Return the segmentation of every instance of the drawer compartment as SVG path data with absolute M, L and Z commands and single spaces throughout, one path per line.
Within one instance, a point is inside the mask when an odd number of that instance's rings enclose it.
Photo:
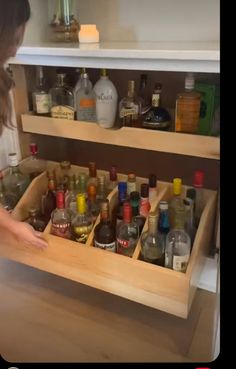
M 85 245 L 72 241 L 63 239 L 50 234 L 50 222 L 43 233 L 49 244 L 46 249 L 39 249 L 9 240 L 9 242 L 3 241 L 0 251 L 2 256 L 63 277 L 137 302 L 183 318 L 187 318 L 194 296 L 197 284 L 203 265 L 203 257 L 207 254 L 213 231 L 217 192 L 209 190 L 204 190 L 205 204 L 195 239 L 186 273 L 182 273 L 139 260 L 140 252 L 140 242 L 138 242 L 132 258 L 99 249 L 93 247 L 93 233 L 95 225 L 101 220 L 99 215 Z M 47 188 L 47 175 L 43 173 L 32 181 L 30 186 L 17 205 L 13 213 L 14 218 L 21 220 L 25 219 L 26 209 L 30 206 L 39 204 L 41 196 Z M 158 195 L 152 205 L 151 210 L 156 210 L 160 201 L 169 199 L 172 194 L 172 184 L 158 181 Z M 108 196 L 111 208 L 115 206 L 117 199 L 117 187 Z M 127 176 L 119 173 L 118 180 L 126 180 Z M 144 178 L 137 178 L 139 185 L 148 180 Z M 147 220 L 142 231 L 147 230 Z M 80 170 L 86 171 L 86 168 L 74 167 Z M 98 171 L 98 174 L 103 173 L 108 174 L 104 171 Z M 183 194 L 187 188 L 183 185 Z

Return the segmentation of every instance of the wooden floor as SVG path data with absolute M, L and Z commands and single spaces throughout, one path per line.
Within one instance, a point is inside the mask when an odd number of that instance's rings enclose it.
M 214 293 L 198 290 L 189 318 L 184 320 L 118 297 L 11 261 L 0 259 L 0 353 L 4 359 L 12 363 L 17 362 L 145 362 L 190 362 L 209 361 L 213 360 L 214 344 L 218 318 L 217 314 L 218 296 Z

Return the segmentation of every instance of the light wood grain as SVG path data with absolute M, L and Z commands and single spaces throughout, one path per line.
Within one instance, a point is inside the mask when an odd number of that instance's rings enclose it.
M 119 130 L 105 129 L 100 128 L 97 124 L 86 122 L 72 121 L 61 119 L 48 118 L 35 116 L 31 114 L 22 114 L 22 126 L 24 131 L 34 133 L 80 140 L 85 141 L 136 148 L 155 151 L 172 153 L 176 154 L 187 155 L 219 160 L 220 154 L 220 140 L 216 137 L 211 137 L 178 133 L 156 131 L 152 130 L 146 130 L 137 128 L 123 127 Z

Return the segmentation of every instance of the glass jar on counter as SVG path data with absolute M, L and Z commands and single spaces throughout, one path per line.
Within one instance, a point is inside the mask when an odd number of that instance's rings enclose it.
M 53 18 L 50 24 L 50 41 L 55 42 L 78 42 L 78 38 L 79 24 L 75 17 L 73 13 L 73 0 L 57 0 L 56 5 L 55 14 L 54 12 Z

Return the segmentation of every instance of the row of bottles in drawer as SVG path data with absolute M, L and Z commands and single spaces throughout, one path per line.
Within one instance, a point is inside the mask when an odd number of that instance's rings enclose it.
M 205 87 L 200 84 L 198 89 L 207 89 L 202 93 L 195 90 L 195 81 L 194 76 L 191 72 L 186 75 L 185 86 L 185 90 L 176 97 L 175 128 L 172 127 L 170 111 L 162 106 L 161 100 L 162 90 L 162 85 L 156 81 L 152 96 L 149 96 L 147 86 L 148 81 L 147 74 L 141 74 L 140 79 L 140 84 L 138 92 L 133 79 L 128 81 L 128 94 L 118 102 L 118 94 L 115 86 L 108 76 L 106 69 L 102 69 L 100 78 L 93 87 L 93 85 L 85 68 L 82 69 L 79 79 L 75 86 L 69 86 L 66 82 L 66 74 L 61 71 L 57 71 L 57 78 L 55 84 L 51 88 L 47 88 L 44 78 L 42 67 L 38 67 L 38 85 L 36 89 L 33 93 L 33 105 L 35 114 L 57 118 L 71 119 L 80 121 L 97 122 L 102 128 L 111 128 L 115 126 L 126 126 L 151 129 L 166 130 L 174 130 L 177 132 L 181 132 L 205 134 L 213 134 L 210 127 L 212 123 L 215 106 L 205 101 L 201 101 L 204 92 L 204 96 L 211 94 L 211 100 L 214 101 L 215 91 L 214 86 L 205 85 Z M 204 109 L 200 110 L 200 106 L 204 103 Z

